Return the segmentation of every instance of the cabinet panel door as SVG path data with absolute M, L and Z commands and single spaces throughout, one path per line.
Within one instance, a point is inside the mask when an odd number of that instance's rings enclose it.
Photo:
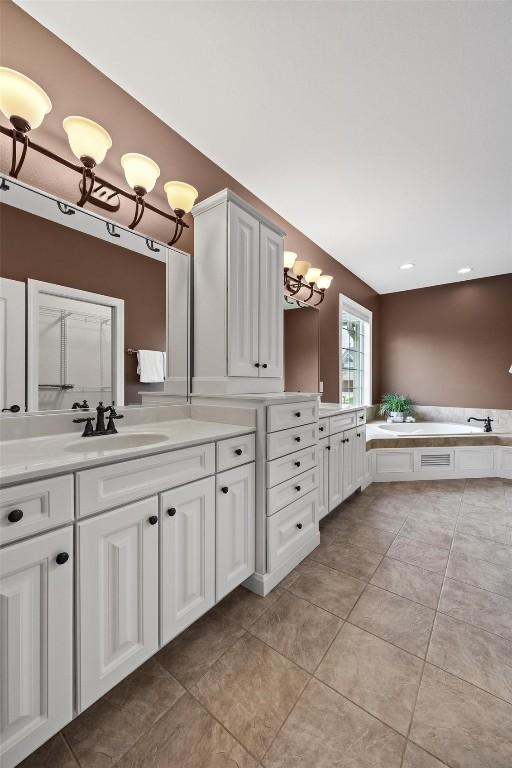
M 366 430 L 364 426 L 359 426 L 356 430 L 354 457 L 355 490 L 356 489 L 362 486 L 364 482 L 365 467 L 366 449 Z
M 228 323 L 228 376 L 258 376 L 259 366 L 259 221 L 230 202 L 229 207 Z
M 78 525 L 79 566 L 78 579 L 79 603 L 78 610 L 79 644 L 79 709 L 83 710 L 106 692 L 153 654 L 158 649 L 158 524 L 153 524 L 155 516 L 158 522 L 158 500 L 156 496 L 101 515 Z
M 253 463 L 225 472 L 217 476 L 216 521 L 216 596 L 217 602 L 251 575 L 255 569 L 255 465 Z
M 329 460 L 329 511 L 331 511 L 343 501 L 343 491 L 344 477 L 343 479 L 344 464 L 343 460 L 344 454 L 343 433 L 332 435 L 329 439 L 330 443 Z
M 329 510 L 329 458 L 330 450 L 328 437 L 319 440 L 318 463 L 319 487 L 319 496 L 318 519 L 320 520 L 328 514 Z
M 161 495 L 161 517 L 162 521 L 161 540 L 161 644 L 167 643 L 213 606 L 215 599 L 215 477 L 210 477 L 173 490 Z
M 23 353 L 25 346 L 25 284 L 19 281 L 4 278 L 0 278 L 0 370 L 4 371 L 0 378 L 0 409 L 9 408 L 14 405 L 18 405 L 23 413 L 25 410 L 25 357 Z
M 73 616 L 73 528 L 66 528 L 9 546 L 2 551 L 0 559 L 0 676 L 1 684 L 0 711 L 0 762 L 3 768 L 12 768 L 58 731 L 72 719 L 73 687 L 72 656 Z M 67 552 L 70 558 L 60 566 L 56 561 L 56 555 Z
M 343 489 L 342 498 L 344 499 L 351 495 L 356 490 L 356 471 L 357 449 L 356 441 L 358 440 L 356 433 L 358 428 L 354 428 L 344 432 L 343 435 L 345 441 L 343 449 Z
M 283 377 L 283 238 L 264 225 L 260 225 L 260 283 L 259 346 L 259 375 L 265 377 Z

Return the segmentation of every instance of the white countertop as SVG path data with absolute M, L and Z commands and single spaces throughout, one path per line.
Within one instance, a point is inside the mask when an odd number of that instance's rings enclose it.
M 320 403 L 319 414 L 319 418 L 325 418 L 343 413 L 348 413 L 362 410 L 366 410 L 366 406 L 342 406 L 341 404 L 331 403 Z
M 76 432 L 48 436 L 5 441 L 0 443 L 0 485 L 29 480 L 115 462 L 144 456 L 254 432 L 255 428 L 251 427 L 190 419 L 181 419 L 172 421 L 147 423 L 119 429 L 119 435 L 134 435 L 146 433 L 162 435 L 162 440 L 143 447 L 134 447 L 112 450 L 108 443 L 112 436 L 101 436 L 93 439 L 105 441 L 103 450 L 90 451 L 87 447 L 90 439 L 77 436 Z M 83 452 L 79 450 L 83 444 Z

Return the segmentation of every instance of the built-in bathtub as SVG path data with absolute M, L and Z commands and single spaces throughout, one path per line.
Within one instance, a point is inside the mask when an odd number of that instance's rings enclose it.
M 483 428 L 464 424 L 437 422 L 417 422 L 413 423 L 389 423 L 376 425 L 376 428 L 386 433 L 386 435 L 395 437 L 406 436 L 437 435 L 435 436 L 452 435 L 479 434 L 484 432 Z

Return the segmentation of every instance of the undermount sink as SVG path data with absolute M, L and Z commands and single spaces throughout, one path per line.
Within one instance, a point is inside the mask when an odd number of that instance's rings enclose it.
M 154 433 L 139 433 L 135 434 L 123 434 L 107 435 L 83 438 L 69 445 L 64 450 L 76 453 L 97 452 L 107 453 L 126 449 L 143 447 L 167 441 L 168 437 L 162 434 Z

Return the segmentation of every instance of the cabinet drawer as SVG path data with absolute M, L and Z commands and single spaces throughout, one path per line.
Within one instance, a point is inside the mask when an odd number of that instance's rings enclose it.
M 329 417 L 324 417 L 319 420 L 319 437 L 321 438 L 329 436 L 330 432 Z
M 254 434 L 244 435 L 245 436 L 236 437 L 221 441 L 216 444 L 216 450 L 217 472 L 223 471 L 255 460 L 255 438 Z
M 72 474 L 40 481 L 31 482 L 0 490 L 0 543 L 4 544 L 48 529 L 72 520 L 74 516 L 73 489 L 73 481 Z
M 316 465 L 315 467 L 287 481 L 267 490 L 267 515 L 272 515 L 284 507 L 297 499 L 301 498 L 311 491 L 318 487 L 318 471 Z
M 271 488 L 276 485 L 285 481 L 317 465 L 317 446 L 312 446 L 266 463 L 267 488 Z
M 267 460 L 275 459 L 298 450 L 298 449 L 316 444 L 318 440 L 318 424 L 314 424 L 274 433 L 267 435 Z
M 302 547 L 307 538 L 318 530 L 317 512 L 318 502 L 318 491 L 315 490 L 281 510 L 267 520 L 267 539 L 268 567 L 270 571 L 280 566 L 298 550 Z
M 77 473 L 77 504 L 79 516 L 85 516 L 101 510 L 110 508 L 211 475 L 215 470 L 215 445 L 210 443 L 138 459 L 121 462 L 84 471 Z
M 331 436 L 332 435 L 351 428 L 356 425 L 356 413 L 354 412 L 344 414 L 340 414 L 329 418 L 330 424 L 329 426 Z
M 319 407 L 317 401 L 304 401 L 299 402 L 268 406 L 267 409 L 267 431 L 272 432 L 306 424 L 318 421 L 318 411 Z
M 366 409 L 363 409 L 356 412 L 356 422 L 358 425 L 361 424 L 365 424 L 366 422 Z

